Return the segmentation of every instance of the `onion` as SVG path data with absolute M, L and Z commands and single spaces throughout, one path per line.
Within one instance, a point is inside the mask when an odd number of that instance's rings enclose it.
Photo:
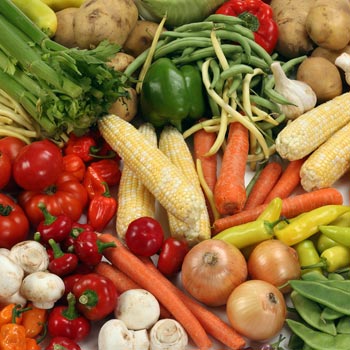
M 283 327 L 287 311 L 286 305 L 283 294 L 272 284 L 261 280 L 249 280 L 239 285 L 231 294 L 228 299 L 226 307 L 226 311 L 228 319 L 234 329 L 242 335 L 254 341 L 265 341 L 277 335 Z
M 272 239 L 259 243 L 253 250 L 248 259 L 248 273 L 251 279 L 257 279 L 266 281 L 278 287 L 285 286 L 279 290 L 283 293 L 287 293 L 291 290 L 290 286 L 285 284 L 292 279 L 299 279 L 301 275 L 301 270 L 297 253 L 295 249 L 276 239 Z
M 247 279 L 247 266 L 245 258 L 239 249 L 225 241 L 208 239 L 197 244 L 188 252 L 184 259 L 182 266 L 181 278 L 182 284 L 185 290 L 196 299 L 208 306 L 219 306 L 225 304 L 230 294 L 236 287 Z

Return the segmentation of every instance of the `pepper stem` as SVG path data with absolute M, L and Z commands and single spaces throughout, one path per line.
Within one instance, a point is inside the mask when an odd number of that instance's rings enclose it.
M 41 201 L 38 205 L 39 208 L 42 212 L 44 216 L 44 223 L 45 225 L 49 225 L 56 221 L 57 217 L 49 213 L 44 203 L 42 202 Z
M 253 14 L 247 11 L 245 11 L 238 15 L 237 17 L 241 19 L 245 22 L 247 27 L 252 31 L 255 32 L 259 29 L 260 23 L 258 17 Z
M 101 254 L 104 250 L 105 249 L 110 247 L 114 247 L 116 246 L 114 242 L 103 242 L 99 240 L 97 240 L 96 245 L 97 243 L 98 252 Z
M 51 247 L 53 251 L 54 258 L 56 259 L 61 257 L 64 256 L 64 253 L 60 247 L 54 239 L 49 239 L 48 242 Z
M 62 311 L 62 315 L 68 320 L 72 320 L 76 319 L 79 315 L 77 311 L 75 306 L 76 304 L 76 299 L 73 293 L 71 292 L 69 292 L 67 296 L 67 300 L 68 304 L 67 308 Z
M 321 257 L 319 262 L 314 264 L 301 266 L 301 268 L 302 270 L 318 268 L 326 268 L 327 266 L 327 259 L 326 259 L 322 257 Z
M 13 209 L 10 205 L 6 205 L 0 204 L 0 215 L 3 216 L 9 216 L 11 213 Z
M 84 305 L 87 306 L 91 307 L 95 306 L 98 302 L 98 296 L 96 292 L 92 290 L 87 290 L 82 294 L 80 295 L 79 299 L 79 303 Z

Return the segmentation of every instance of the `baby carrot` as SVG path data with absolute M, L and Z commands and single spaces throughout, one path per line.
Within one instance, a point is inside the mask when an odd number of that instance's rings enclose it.
M 258 205 L 262 204 L 274 186 L 277 182 L 282 172 L 282 167 L 280 163 L 275 161 L 269 163 L 263 168 L 258 177 L 248 197 L 244 207 L 244 210 L 250 209 L 255 207 Z
M 263 203 L 269 203 L 273 198 L 278 197 L 282 199 L 287 198 L 294 190 L 300 183 L 300 171 L 301 167 L 305 160 L 305 158 L 296 160 L 290 161 L 277 182 L 265 199 Z
M 282 200 L 282 205 L 281 216 L 288 218 L 294 217 L 300 214 L 325 205 L 332 204 L 343 204 L 343 197 L 341 192 L 334 188 L 325 188 L 322 189 L 304 193 L 286 198 Z M 236 214 L 215 220 L 214 225 L 214 232 L 218 233 L 227 228 L 255 220 L 261 214 L 268 204 L 264 203 L 254 208 L 248 210 L 244 210 Z
M 212 343 L 205 330 L 198 320 L 179 297 L 169 287 L 160 276 L 150 269 L 135 255 L 130 252 L 113 234 L 104 233 L 99 235 L 99 239 L 103 242 L 114 242 L 116 247 L 106 248 L 103 252 L 104 256 L 116 267 L 122 271 L 143 288 L 147 290 L 154 295 L 157 299 L 173 316 L 184 328 L 197 346 L 204 350 L 210 349 Z
M 224 152 L 220 171 L 214 191 L 214 198 L 218 212 L 222 215 L 230 215 L 239 212 L 243 209 L 246 199 L 245 178 L 245 174 L 249 148 L 249 134 L 247 129 L 240 122 L 230 123 L 229 132 L 226 148 Z

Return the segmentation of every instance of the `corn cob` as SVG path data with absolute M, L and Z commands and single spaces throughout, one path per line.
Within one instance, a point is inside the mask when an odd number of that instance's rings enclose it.
M 331 135 L 350 121 L 350 93 L 345 93 L 333 99 L 322 104 L 303 114 L 286 126 L 278 135 L 276 139 L 276 150 L 283 159 L 294 160 L 300 159 L 310 154 L 319 146 L 328 139 Z
M 199 218 L 201 210 L 203 210 L 203 204 L 196 194 L 195 188 L 174 164 L 156 147 L 150 144 L 145 137 L 132 124 L 113 114 L 110 114 L 105 116 L 98 121 L 98 125 L 102 136 L 109 144 L 121 157 L 123 161 L 138 177 L 146 187 L 155 197 L 165 210 L 179 219 L 191 225 L 196 223 Z
M 124 164 L 119 186 L 118 191 L 118 208 L 116 218 L 116 231 L 119 238 L 124 242 L 125 234 L 129 224 L 134 220 L 140 217 L 146 216 L 155 218 L 155 199 L 154 197 L 143 184 L 134 172 L 129 168 L 127 164 Z M 138 129 L 153 146 L 157 147 L 157 136 L 154 127 L 149 123 L 143 123 Z
M 201 241 L 210 238 L 211 235 L 210 222 L 209 216 L 205 202 L 205 198 L 200 185 L 194 162 L 190 151 L 182 135 L 175 127 L 169 126 L 164 127 L 159 140 L 159 148 L 181 171 L 194 186 L 198 199 L 202 202 L 203 208 L 200 213 L 200 219 L 194 225 L 190 225 L 178 219 L 171 214 L 168 214 L 170 234 L 174 237 L 179 238 L 185 238 L 191 246 Z
M 312 153 L 304 163 L 300 171 L 302 187 L 307 191 L 329 187 L 341 177 L 350 167 L 350 122 L 336 132 L 324 143 L 316 150 Z

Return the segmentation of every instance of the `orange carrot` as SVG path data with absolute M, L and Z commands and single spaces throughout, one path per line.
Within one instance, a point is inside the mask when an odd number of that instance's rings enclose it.
M 334 188 L 325 188 L 289 197 L 282 200 L 282 206 L 281 215 L 287 218 L 291 218 L 300 214 L 325 205 L 334 204 L 343 204 L 343 197 L 341 192 Z M 244 210 L 239 213 L 218 219 L 214 223 L 214 231 L 216 234 L 230 227 L 256 220 L 259 215 L 261 214 L 268 204 L 264 203 L 254 208 L 248 210 Z
M 197 318 L 207 332 L 214 338 L 232 349 L 240 349 L 244 347 L 246 342 L 243 337 L 239 334 L 230 326 L 226 323 L 219 317 L 186 294 L 166 279 L 165 281 L 164 281 L 173 292 L 181 298 L 186 305 L 193 313 Z M 156 273 L 163 277 L 160 272 L 153 263 L 150 259 L 144 260 L 144 262 L 148 267 Z
M 106 248 L 103 253 L 107 260 L 114 266 L 123 272 L 142 288 L 147 290 L 154 295 L 157 299 L 173 316 L 184 328 L 197 346 L 204 350 L 208 350 L 212 345 L 211 341 L 203 327 L 198 320 L 174 291 L 169 288 L 168 284 L 164 282 L 165 277 L 163 278 L 147 267 L 138 257 L 133 254 L 123 245 L 121 241 L 111 234 L 104 233 L 99 235 L 99 239 L 103 242 L 115 242 L 115 247 Z
M 274 198 L 278 197 L 282 199 L 287 198 L 295 189 L 299 185 L 300 181 L 300 169 L 306 158 L 290 161 L 277 182 L 265 199 L 263 203 L 268 203 Z
M 116 288 L 118 293 L 120 294 L 128 290 L 133 289 L 137 289 L 142 288 L 124 273 L 109 263 L 102 260 L 94 269 L 95 272 L 105 277 L 107 277 L 112 281 Z M 165 309 L 163 305 L 160 305 L 160 318 L 170 318 L 171 314 Z
M 263 203 L 265 199 L 271 191 L 274 186 L 277 182 L 282 172 L 282 167 L 280 163 L 275 161 L 269 163 L 263 168 L 256 181 L 249 195 L 245 204 L 244 211 L 255 207 Z
M 220 171 L 214 191 L 214 196 L 215 202 L 218 212 L 222 215 L 231 215 L 240 211 L 243 209 L 246 200 L 245 177 L 246 166 L 249 149 L 249 134 L 247 129 L 239 122 L 234 122 L 230 124 L 228 138 L 226 148 L 223 157 Z

